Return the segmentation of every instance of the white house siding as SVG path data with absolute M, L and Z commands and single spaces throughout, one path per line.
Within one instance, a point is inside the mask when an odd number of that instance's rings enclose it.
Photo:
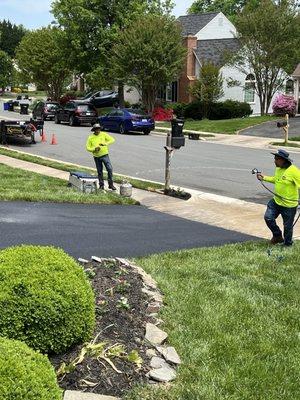
M 211 20 L 207 25 L 198 32 L 196 36 L 198 40 L 223 39 L 228 38 L 234 38 L 236 34 L 236 29 L 234 26 L 223 13 L 219 13 L 216 17 Z
M 141 96 L 137 89 L 133 87 L 125 86 L 124 91 L 124 97 L 125 101 L 127 101 L 131 104 L 135 104 L 140 102 L 141 100 Z

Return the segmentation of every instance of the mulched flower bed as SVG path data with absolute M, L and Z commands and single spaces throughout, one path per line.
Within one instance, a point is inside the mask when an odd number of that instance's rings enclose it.
M 50 360 L 56 371 L 61 370 L 58 379 L 60 387 L 66 390 L 76 390 L 114 396 L 121 396 L 136 384 L 147 382 L 146 373 L 150 370 L 147 366 L 146 347 L 144 343 L 145 328 L 146 322 L 153 322 L 152 318 L 148 316 L 146 311 L 149 298 L 142 291 L 143 285 L 142 278 L 129 267 L 121 265 L 115 260 L 107 260 L 101 263 L 91 262 L 83 266 L 95 292 L 96 300 L 96 328 L 89 347 L 80 344 L 63 355 L 50 356 Z M 78 361 L 76 366 L 71 364 L 73 360 Z M 77 358 L 83 355 L 82 360 Z M 139 361 L 144 361 L 140 366 Z

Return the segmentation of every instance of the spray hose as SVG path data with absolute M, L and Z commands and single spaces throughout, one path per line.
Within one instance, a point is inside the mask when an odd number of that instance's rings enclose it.
M 298 206 L 297 208 L 298 212 L 298 216 L 295 221 L 293 225 L 293 227 L 295 226 L 298 221 L 300 217 L 300 203 L 299 199 L 289 199 L 277 194 L 267 187 L 263 182 L 264 181 L 260 181 L 260 183 L 265 189 L 276 197 L 280 198 L 283 200 L 292 201 L 296 201 L 298 202 Z M 259 174 L 260 172 L 255 168 L 250 172 L 253 174 Z

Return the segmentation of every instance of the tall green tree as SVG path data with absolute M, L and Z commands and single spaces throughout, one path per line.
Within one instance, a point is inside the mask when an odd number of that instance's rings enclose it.
M 231 61 L 232 66 L 233 65 L 246 75 L 251 71 L 255 76 L 255 90 L 259 97 L 261 113 L 263 115 L 267 113 L 271 103 L 272 98 L 278 89 L 281 88 L 286 78 L 286 73 L 291 73 L 299 61 L 300 53 L 300 31 L 299 16 L 295 8 L 295 2 L 282 1 L 278 5 L 271 0 L 262 0 L 260 4 L 257 8 L 246 6 L 236 19 L 235 24 L 238 32 L 238 36 L 241 46 L 241 50 L 235 54 Z
M 69 77 L 70 71 L 66 62 L 66 53 L 64 33 L 59 28 L 47 27 L 27 33 L 23 38 L 16 52 L 16 59 L 18 67 L 27 83 L 33 82 L 46 91 L 51 98 L 58 100 L 62 93 L 65 83 L 66 78 Z
M 224 95 L 223 86 L 223 78 L 220 72 L 219 67 L 210 62 L 204 62 L 201 66 L 200 73 L 199 77 L 192 88 L 191 87 L 191 92 L 194 97 L 202 102 L 203 104 L 204 117 L 207 118 L 210 106 L 214 102 L 220 99 Z
M 25 34 L 26 32 L 25 28 L 21 25 L 12 24 L 9 20 L 3 20 L 1 21 L 0 22 L 0 49 L 6 52 L 10 57 L 14 57 L 16 48 Z
M 243 8 L 246 4 L 251 5 L 251 7 L 257 7 L 260 1 L 261 0 L 201 0 L 196 0 L 191 6 L 188 10 L 188 14 L 199 14 L 209 12 L 223 12 L 223 14 L 231 20 L 234 21 L 237 13 L 241 12 Z
M 64 30 L 68 38 L 70 46 L 68 55 L 70 67 L 76 72 L 85 74 L 90 82 L 98 82 L 95 78 L 95 70 L 98 70 L 99 83 L 110 85 L 114 79 L 111 73 L 111 67 L 110 63 L 111 53 L 111 49 L 116 42 L 119 34 L 124 29 L 133 21 L 138 20 L 140 16 L 148 12 L 155 13 L 170 13 L 172 6 L 172 0 L 54 0 L 52 7 L 52 11 L 58 23 Z M 119 96 L 122 104 L 123 100 L 123 83 L 119 81 Z
M 178 78 L 183 66 L 186 55 L 186 50 L 182 44 L 181 30 L 176 21 L 168 16 L 147 14 L 122 32 L 117 43 L 113 49 L 113 56 L 111 60 L 114 68 L 113 70 L 117 78 L 138 88 L 141 92 L 143 101 L 149 112 L 152 112 L 157 95 L 160 87 L 169 83 Z
M 7 53 L 1 50 L 0 51 L 0 87 L 2 90 L 8 85 L 11 83 L 11 79 L 13 67 L 11 58 L 9 57 Z

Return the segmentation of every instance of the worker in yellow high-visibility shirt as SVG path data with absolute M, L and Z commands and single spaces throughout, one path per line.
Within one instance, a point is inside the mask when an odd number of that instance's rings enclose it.
M 101 132 L 101 128 L 100 124 L 94 124 L 92 128 L 92 134 L 88 138 L 86 144 L 86 149 L 93 155 L 97 170 L 99 182 L 99 188 L 104 190 L 103 168 L 103 164 L 104 164 L 108 174 L 108 184 L 109 188 L 115 192 L 116 188 L 113 184 L 113 172 L 111 162 L 110 162 L 108 146 L 114 143 L 115 139 L 111 136 L 105 132 Z
M 287 246 L 292 246 L 293 228 L 294 220 L 299 202 L 300 172 L 296 166 L 292 165 L 292 161 L 289 157 L 289 153 L 281 149 L 274 153 L 273 152 L 275 165 L 276 167 L 274 176 L 266 176 L 261 173 L 257 173 L 257 178 L 261 181 L 269 182 L 275 184 L 274 198 L 268 202 L 266 213 L 264 217 L 267 225 L 272 232 L 273 236 L 270 242 L 272 244 L 282 243 Z M 276 218 L 280 215 L 282 216 L 284 229 L 283 236 L 282 232 L 276 223 Z

